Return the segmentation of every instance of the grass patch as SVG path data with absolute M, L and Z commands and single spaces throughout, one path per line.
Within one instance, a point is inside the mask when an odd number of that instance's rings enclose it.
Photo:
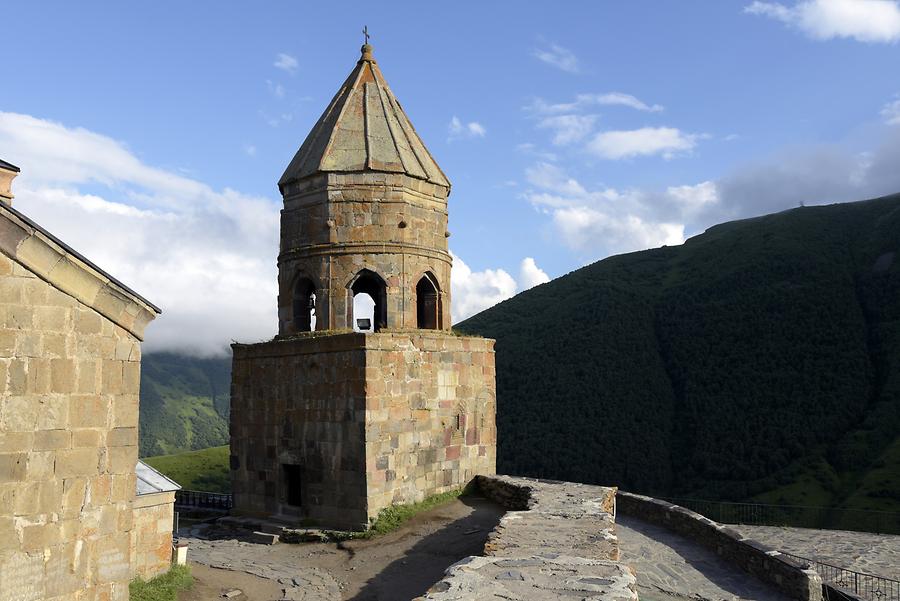
M 229 446 L 224 446 L 207 448 L 199 451 L 192 451 L 171 455 L 164 455 L 145 458 L 145 462 L 174 480 L 185 489 L 221 493 L 230 493 Z
M 190 588 L 193 583 L 189 567 L 175 565 L 167 572 L 147 581 L 137 578 L 129 584 L 130 601 L 177 601 L 178 592 Z
M 381 510 L 376 519 L 372 522 L 368 531 L 362 534 L 367 537 L 390 533 L 398 529 L 407 521 L 418 514 L 436 507 L 453 501 L 469 490 L 465 487 L 430 496 L 416 503 L 391 506 Z

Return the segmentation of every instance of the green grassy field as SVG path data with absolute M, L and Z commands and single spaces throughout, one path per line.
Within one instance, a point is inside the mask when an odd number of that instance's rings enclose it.
M 174 480 L 185 489 L 222 493 L 230 493 L 229 466 L 229 446 L 216 447 L 170 455 L 164 455 L 145 458 L 145 462 Z

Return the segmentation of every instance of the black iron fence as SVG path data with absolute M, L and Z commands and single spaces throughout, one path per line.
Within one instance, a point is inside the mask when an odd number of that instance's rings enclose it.
M 664 498 L 665 501 L 671 502 L 701 514 L 720 523 L 841 530 L 846 530 L 887 534 L 900 534 L 900 513 L 896 512 L 830 508 L 811 506 L 720 502 L 692 499 Z
M 175 506 L 181 508 L 204 509 L 230 510 L 232 506 L 232 495 L 224 493 L 215 493 L 202 491 L 182 490 L 176 491 L 175 497 Z
M 817 572 L 825 584 L 837 589 L 830 593 L 826 588 L 826 598 L 840 600 L 856 598 L 877 601 L 900 601 L 900 581 L 855 571 L 823 562 L 781 551 L 784 555 L 806 564 Z M 851 593 L 854 597 L 840 596 L 841 592 Z

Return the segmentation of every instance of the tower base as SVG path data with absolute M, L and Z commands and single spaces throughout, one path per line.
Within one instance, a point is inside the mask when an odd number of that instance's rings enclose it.
M 365 529 L 385 506 L 412 502 L 468 484 L 476 475 L 496 473 L 495 381 L 494 340 L 456 336 L 442 332 L 418 330 L 382 333 L 311 334 L 252 345 L 234 344 L 231 402 L 230 459 L 235 514 L 277 519 L 287 523 L 345 529 Z

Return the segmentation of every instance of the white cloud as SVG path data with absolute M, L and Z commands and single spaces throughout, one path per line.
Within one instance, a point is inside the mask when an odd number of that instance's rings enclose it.
M 619 92 L 610 92 L 608 93 L 585 93 L 576 95 L 575 100 L 571 102 L 561 103 L 550 103 L 541 98 L 535 98 L 526 109 L 534 113 L 547 115 L 578 112 L 599 106 L 624 106 L 644 112 L 662 112 L 665 108 L 658 104 L 649 105 L 632 95 Z
M 581 141 L 585 137 L 592 131 L 597 119 L 597 115 L 557 115 L 542 119 L 537 126 L 540 128 L 553 130 L 553 144 L 558 145 L 566 145 Z
M 900 125 L 900 97 L 884 105 L 880 113 L 888 125 Z
M 451 251 L 453 262 L 451 273 L 452 319 L 454 324 L 534 286 L 550 281 L 549 277 L 536 263 L 533 257 L 526 257 L 521 261 L 518 281 L 504 269 L 487 269 L 475 272 L 458 256 Z
M 537 49 L 532 54 L 541 61 L 564 71 L 571 73 L 577 73 L 579 70 L 579 63 L 575 54 L 571 51 L 565 48 L 555 44 L 551 44 L 549 48 Z
M 272 115 L 263 110 L 259 110 L 259 114 L 268 125 L 272 127 L 278 127 L 283 124 L 291 122 L 293 118 L 293 113 L 282 113 L 278 115 Z
M 634 130 L 612 131 L 601 132 L 595 135 L 587 145 L 587 150 L 597 156 L 602 158 L 614 160 L 639 156 L 662 155 L 665 159 L 670 159 L 680 153 L 688 152 L 696 146 L 697 135 L 684 133 L 678 129 L 669 127 L 646 127 Z
M 451 141 L 464 138 L 480 138 L 486 136 L 486 129 L 479 123 L 474 121 L 466 123 L 462 122 L 455 114 L 448 125 L 448 141 Z
M 819 40 L 827 40 L 835 38 L 852 38 L 862 42 L 877 43 L 891 43 L 900 40 L 900 7 L 895 0 L 804 0 L 789 7 L 781 3 L 755 0 L 743 10 L 750 14 L 761 15 L 781 21 L 802 31 L 811 38 Z
M 595 250 L 594 256 L 601 257 L 611 250 L 611 254 L 657 247 L 664 245 L 676 245 L 684 242 L 684 225 L 677 223 L 666 223 L 656 222 L 631 214 L 621 214 L 590 207 L 577 206 L 562 208 L 554 212 L 553 220 L 559 231 L 565 244 L 575 250 Z
M 542 189 L 550 191 L 557 194 L 579 198 L 588 196 L 588 192 L 584 188 L 576 179 L 570 177 L 560 168 L 555 165 L 547 163 L 538 163 L 526 169 L 526 178 L 528 182 Z
M 652 196 L 635 190 L 620 191 L 612 188 L 589 189 L 555 165 L 539 163 L 526 169 L 526 179 L 535 188 L 526 192 L 524 196 L 537 209 L 550 216 L 557 239 L 565 246 L 592 260 L 619 253 L 681 243 L 684 236 L 684 223 L 680 218 L 682 212 L 673 198 Z M 673 219 L 661 217 L 675 206 Z
M 451 252 L 453 263 L 451 271 L 452 318 L 454 323 L 462 320 L 513 296 L 517 290 L 517 284 L 515 280 L 509 273 L 502 269 L 487 269 L 483 271 L 475 272 L 461 259 Z
M 277 330 L 275 256 L 277 249 L 279 204 L 269 199 L 243 194 L 229 189 L 215 190 L 203 182 L 145 164 L 121 143 L 101 134 L 21 114 L 0 112 L 0 149 L 23 170 L 15 185 L 15 206 L 116 277 L 162 308 L 164 312 L 147 330 L 146 349 L 212 354 L 224 352 L 232 338 L 248 342 L 270 337 Z
M 521 261 L 518 281 L 518 285 L 521 291 L 529 289 L 533 287 L 550 281 L 550 277 L 541 269 L 537 265 L 533 257 L 526 257 Z
M 276 58 L 276 60 L 272 65 L 277 68 L 292 74 L 295 73 L 299 65 L 297 59 L 290 55 L 283 53 L 279 53 Z
M 695 185 L 669 186 L 666 191 L 669 197 L 675 201 L 683 210 L 688 215 L 695 214 L 701 211 L 706 210 L 719 202 L 718 191 L 715 183 L 711 181 L 705 181 Z
M 244 146 L 244 152 L 249 156 L 256 156 L 257 152 L 257 148 L 253 144 L 249 144 Z
M 283 99 L 286 93 L 285 88 L 279 83 L 274 82 L 270 80 L 266 80 L 267 87 L 270 93 L 274 96 L 279 99 Z

